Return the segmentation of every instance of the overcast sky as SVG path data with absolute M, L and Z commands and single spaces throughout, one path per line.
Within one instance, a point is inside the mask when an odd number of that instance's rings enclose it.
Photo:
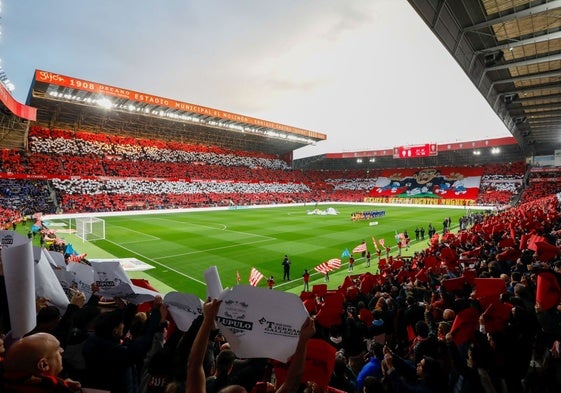
M 276 1 L 254 0 L 165 0 L 0 0 L 2 4 L 0 54 L 5 72 L 16 87 L 14 97 L 25 103 L 35 68 L 285 124 L 327 134 L 327 141 L 295 151 L 296 158 L 331 152 L 385 149 L 401 145 L 452 142 L 511 136 L 507 129 L 457 64 L 406 0 L 288 0 Z

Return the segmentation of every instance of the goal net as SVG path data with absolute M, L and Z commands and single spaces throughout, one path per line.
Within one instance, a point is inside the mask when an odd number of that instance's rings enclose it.
M 76 231 L 76 235 L 84 241 L 88 241 L 101 240 L 105 239 L 105 220 L 100 218 L 92 217 L 75 217 Z

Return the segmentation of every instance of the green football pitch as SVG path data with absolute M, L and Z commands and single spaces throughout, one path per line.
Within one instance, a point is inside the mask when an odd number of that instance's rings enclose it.
M 348 273 L 347 258 L 340 257 L 345 249 L 351 251 L 364 240 L 372 254 L 372 267 L 367 268 L 361 254 L 353 254 L 356 260 L 353 274 L 376 270 L 377 254 L 370 238 L 382 239 L 392 248 L 391 255 L 397 255 L 395 233 L 407 230 L 412 244 L 408 251 L 403 250 L 404 256 L 427 247 L 428 237 L 425 233 L 425 240 L 416 240 L 414 231 L 417 226 L 427 228 L 430 222 L 441 234 L 444 217 L 451 217 L 453 228 L 457 228 L 458 219 L 466 213 L 464 208 L 453 209 L 352 205 L 333 205 L 339 215 L 312 215 L 307 213 L 314 207 L 301 206 L 189 212 L 183 213 L 104 217 L 106 229 L 105 240 L 86 242 L 69 233 L 58 234 L 79 253 L 87 252 L 87 258 L 135 258 L 155 267 L 146 271 L 128 273 L 133 278 L 147 278 L 162 294 L 174 290 L 194 294 L 204 299 L 206 291 L 203 272 L 210 266 L 216 266 L 224 288 L 236 285 L 238 271 L 241 284 L 247 284 L 251 268 L 255 267 L 265 276 L 258 285 L 266 287 L 266 278 L 272 275 L 275 281 L 275 289 L 299 294 L 303 287 L 302 274 L 306 268 L 311 274 L 310 285 L 324 283 L 324 276 L 312 268 L 332 258 L 341 258 L 342 264 L 341 268 L 331 273 L 328 288 L 334 290 Z M 369 210 L 385 210 L 385 216 L 363 221 L 350 221 L 351 213 Z M 290 281 L 283 281 L 283 271 L 281 261 L 286 253 L 291 260 Z M 319 209 L 324 210 L 329 205 L 321 205 Z

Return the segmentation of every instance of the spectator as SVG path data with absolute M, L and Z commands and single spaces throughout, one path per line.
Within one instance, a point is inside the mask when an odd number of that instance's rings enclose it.
M 440 367 L 437 361 L 429 357 L 423 358 L 416 366 L 415 372 L 413 372 L 413 366 L 408 364 L 398 357 L 388 351 L 384 357 L 382 365 L 385 374 L 395 392 L 437 393 L 442 392 L 446 392 L 445 381 L 440 372 Z M 417 375 L 413 382 L 407 382 L 406 377 L 410 375 Z
M 205 374 L 203 366 L 204 355 L 211 330 L 214 328 L 214 324 L 221 302 L 215 299 L 205 303 L 203 307 L 203 322 L 195 339 L 189 356 L 186 387 L 186 393 L 206 393 L 205 378 Z M 278 393 L 295 392 L 300 385 L 300 381 L 304 371 L 304 366 L 306 354 L 306 346 L 308 341 L 315 333 L 314 321 L 308 318 L 302 326 L 296 350 L 293 356 L 288 369 L 286 380 L 276 391 Z M 244 387 L 238 386 L 237 391 L 241 392 L 245 391 Z
M 3 392 L 20 392 L 24 391 L 41 392 L 81 392 L 81 383 L 69 379 L 64 380 L 58 376 L 63 369 L 62 362 L 62 354 L 63 350 L 60 346 L 60 342 L 53 336 L 47 333 L 37 333 L 16 341 L 9 349 L 4 363 L 5 367 L 3 379 Z
M 140 373 L 136 366 L 142 362 L 151 346 L 154 334 L 162 328 L 167 315 L 167 309 L 163 306 L 161 296 L 154 299 L 152 311 L 143 334 L 126 345 L 120 344 L 124 336 L 125 317 L 122 310 L 117 310 L 101 314 L 94 323 L 95 333 L 86 340 L 83 347 L 83 353 L 86 363 L 86 371 L 83 383 L 87 386 L 98 389 L 114 391 L 126 391 L 138 389 Z
M 378 343 L 374 343 L 372 347 L 372 352 L 368 361 L 363 367 L 357 376 L 356 383 L 356 387 L 357 391 L 361 392 L 363 388 L 366 378 L 370 376 L 381 380 L 383 375 L 382 374 L 382 369 L 381 364 L 384 357 L 383 349 L 383 345 Z

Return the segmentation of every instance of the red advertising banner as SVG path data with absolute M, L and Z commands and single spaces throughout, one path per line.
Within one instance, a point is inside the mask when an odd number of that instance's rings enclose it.
M 408 146 L 403 146 L 395 147 L 393 151 L 393 158 L 416 158 L 421 157 L 436 156 L 438 152 L 436 144 L 422 144 L 424 145 Z
M 517 140 L 513 137 L 503 137 L 501 138 L 489 139 L 474 141 L 470 141 L 442 144 L 428 144 L 430 153 L 429 156 L 436 155 L 440 152 L 451 151 L 474 149 L 480 149 L 504 146 L 517 145 Z M 324 158 L 331 159 L 358 158 L 381 157 L 392 156 L 395 158 L 400 158 L 399 153 L 399 147 L 391 149 L 363 151 L 335 153 L 327 153 Z M 411 148 L 414 146 L 402 146 L 402 149 Z M 426 149 L 427 144 L 418 146 Z
M 0 101 L 15 115 L 21 118 L 32 121 L 36 121 L 36 115 L 37 109 L 20 103 L 14 99 L 7 89 L 0 82 Z
M 36 70 L 35 75 L 36 82 L 47 83 L 64 87 L 106 95 L 169 108 L 240 122 L 260 127 L 265 127 L 322 140 L 327 139 L 325 134 L 268 121 L 198 105 L 138 92 L 126 89 L 75 78 L 62 75 L 46 71 Z

